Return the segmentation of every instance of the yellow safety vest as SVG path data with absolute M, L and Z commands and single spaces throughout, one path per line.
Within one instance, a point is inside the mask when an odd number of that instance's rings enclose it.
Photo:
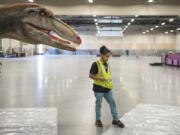
M 111 89 L 112 91 L 113 87 L 111 76 L 109 64 L 107 61 L 108 69 L 107 73 L 106 70 L 107 69 L 105 69 L 103 64 L 101 60 L 99 59 L 100 60 L 96 61 L 98 68 L 98 73 L 95 75 L 98 77 L 102 77 L 108 80 L 106 81 L 94 80 L 94 84 L 101 86 L 105 88 Z

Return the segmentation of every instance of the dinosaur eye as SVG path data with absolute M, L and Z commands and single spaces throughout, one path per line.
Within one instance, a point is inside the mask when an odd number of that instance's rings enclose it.
M 41 16 L 45 16 L 45 14 L 42 10 L 40 13 Z
M 29 13 L 29 15 L 35 15 L 36 12 L 33 10 L 31 10 L 27 13 Z

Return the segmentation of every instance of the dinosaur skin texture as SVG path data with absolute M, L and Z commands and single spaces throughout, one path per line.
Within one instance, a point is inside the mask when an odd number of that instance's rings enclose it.
M 53 13 L 49 10 L 38 4 L 22 3 L 23 4 L 18 4 L 6 6 L 0 8 L 0 38 L 9 38 L 14 39 L 28 43 L 37 45 L 38 44 L 43 44 L 51 46 L 57 48 L 65 50 L 74 51 L 76 51 L 76 49 L 81 43 L 81 39 L 77 33 L 68 25 L 62 21 L 56 18 Z

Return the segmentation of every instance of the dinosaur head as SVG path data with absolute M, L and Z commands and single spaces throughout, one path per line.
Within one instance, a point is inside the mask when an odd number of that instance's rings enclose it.
M 0 18 L 6 20 L 3 25 L 8 29 L 5 31 L 3 36 L 7 38 L 11 38 L 25 42 L 33 44 L 44 44 L 57 48 L 66 50 L 75 51 L 77 46 L 81 44 L 81 40 L 77 33 L 68 25 L 54 16 L 52 12 L 45 8 L 37 4 L 31 4 L 26 3 L 22 4 L 18 4 L 9 6 L 5 9 L 6 8 L 0 10 L 0 14 L 2 14 L 7 15 L 3 18 Z

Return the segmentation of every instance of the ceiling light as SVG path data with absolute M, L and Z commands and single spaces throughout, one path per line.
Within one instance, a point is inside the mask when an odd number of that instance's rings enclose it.
M 131 19 L 131 22 L 134 22 L 134 19 Z
M 164 22 L 162 23 L 161 24 L 161 25 L 165 25 L 167 23 Z
M 94 15 L 93 13 L 93 17 L 96 17 L 95 13 Z
M 138 15 L 135 15 L 135 17 L 138 17 Z
M 98 25 L 97 21 L 95 24 L 96 25 Z
M 158 25 L 154 27 L 156 28 L 160 27 L 158 26 Z
M 93 3 L 93 0 L 89 0 L 89 3 Z
M 146 30 L 146 32 L 149 32 L 149 30 Z
M 151 31 L 155 29 L 153 28 L 150 29 Z
M 175 29 L 179 31 L 180 31 L 180 28 Z
M 128 24 L 129 25 L 131 25 L 130 21 Z
M 154 0 L 148 0 L 149 4 L 150 3 L 154 2 Z
M 109 18 L 106 19 L 102 18 L 98 18 L 98 22 L 101 23 L 122 23 L 124 21 L 121 19 L 107 19 Z
M 94 21 L 97 22 L 97 19 L 95 17 Z
M 34 0 L 27 0 L 30 2 L 34 2 Z
M 128 26 L 125 26 L 125 28 L 128 28 Z
M 146 34 L 146 32 L 143 32 L 143 34 Z
M 165 32 L 165 34 L 168 34 L 168 32 Z
M 172 18 L 168 20 L 170 21 L 168 22 L 171 22 L 175 20 Z
M 170 30 L 170 32 L 174 32 L 174 30 Z

